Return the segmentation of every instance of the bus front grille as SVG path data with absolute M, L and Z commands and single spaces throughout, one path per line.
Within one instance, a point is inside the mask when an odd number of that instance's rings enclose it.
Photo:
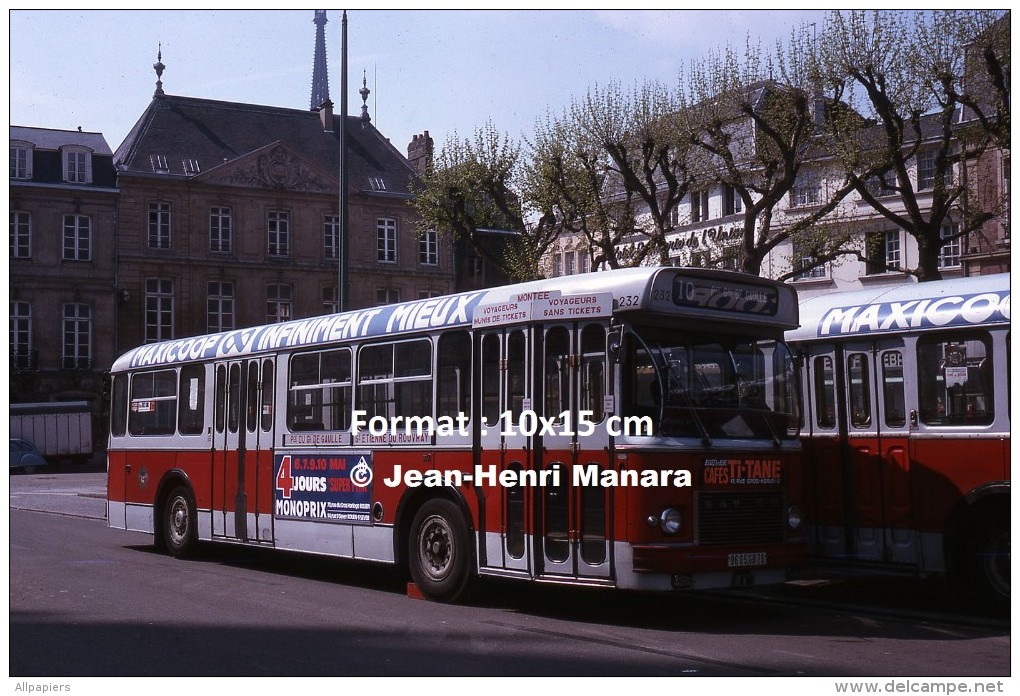
M 781 493 L 757 492 L 702 492 L 698 498 L 698 544 L 709 545 L 782 542 L 784 538 L 784 517 Z

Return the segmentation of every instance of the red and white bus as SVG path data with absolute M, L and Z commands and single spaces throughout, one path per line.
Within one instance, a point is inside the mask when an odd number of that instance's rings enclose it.
M 809 555 L 852 562 L 876 570 L 899 570 L 922 574 L 953 572 L 993 598 L 1008 600 L 1010 580 L 1010 401 L 1009 397 L 1010 299 L 1009 274 L 884 287 L 857 292 L 828 294 L 801 301 L 801 327 L 786 337 L 803 362 L 805 478 L 808 487 Z
M 726 272 L 647 267 L 552 279 L 140 346 L 120 357 L 113 366 L 108 473 L 109 526 L 154 534 L 156 545 L 185 556 L 198 541 L 225 542 L 405 565 L 424 596 L 452 601 L 475 574 L 651 590 L 717 588 L 782 582 L 805 555 L 800 510 L 789 494 L 800 456 L 798 398 L 793 360 L 782 334 L 797 325 L 796 292 L 780 283 Z

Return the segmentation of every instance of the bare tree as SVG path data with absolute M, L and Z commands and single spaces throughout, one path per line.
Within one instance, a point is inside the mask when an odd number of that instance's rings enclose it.
M 579 237 L 585 241 L 592 269 L 604 266 L 614 268 L 624 266 L 629 259 L 621 259 L 622 242 L 634 231 L 633 203 L 610 201 L 604 194 L 609 170 L 608 157 L 605 151 L 575 128 L 568 117 L 550 118 L 537 124 L 532 141 L 527 177 L 527 195 L 544 214 L 555 219 L 566 237 Z
M 724 185 L 743 205 L 738 263 L 744 272 L 760 276 L 764 260 L 787 241 L 805 249 L 804 260 L 786 278 L 846 254 L 850 238 L 844 226 L 830 224 L 840 203 L 853 188 L 837 167 L 834 181 L 824 120 L 834 111 L 817 93 L 806 29 L 798 32 L 786 47 L 778 45 L 774 54 L 767 59 L 761 49 L 749 44 L 743 54 L 728 48 L 693 64 L 680 88 L 681 102 L 689 115 L 692 141 L 702 154 L 700 179 Z M 797 186 L 810 192 L 797 210 Z
M 412 204 L 421 215 L 420 230 L 437 230 L 440 234 L 469 244 L 479 256 L 503 271 L 513 280 L 527 280 L 541 277 L 539 261 L 559 232 L 554 218 L 540 214 L 536 216 L 529 202 L 520 192 L 524 167 L 520 146 L 489 123 L 475 132 L 473 139 L 459 140 L 455 134 L 450 138 L 427 171 L 423 173 Z M 479 231 L 487 229 L 509 230 L 514 232 L 500 254 L 481 241 Z
M 991 26 L 992 14 L 935 10 L 928 12 L 831 12 L 818 45 L 818 68 L 822 83 L 834 96 L 853 105 L 866 115 L 868 120 L 845 121 L 831 133 L 837 141 L 834 150 L 842 157 L 848 177 L 857 193 L 885 220 L 915 238 L 919 255 L 917 267 L 890 266 L 871 243 L 860 251 L 861 258 L 875 266 L 913 274 L 921 281 L 940 279 L 940 255 L 945 243 L 962 238 L 996 215 L 998 210 L 982 209 L 967 187 L 961 166 L 980 157 L 995 140 L 996 129 L 990 119 L 988 129 L 969 129 L 965 139 L 958 125 L 961 107 L 968 101 L 977 103 L 976 97 L 964 97 L 965 44 L 975 37 L 968 32 Z
M 649 82 L 627 94 L 615 83 L 606 88 L 591 87 L 583 99 L 575 99 L 563 116 L 539 124 L 532 145 L 533 191 L 542 196 L 545 210 L 554 211 L 566 231 L 583 234 L 592 252 L 593 267 L 602 264 L 611 267 L 640 265 L 649 261 L 667 265 L 670 259 L 666 236 L 673 227 L 674 212 L 694 181 L 689 159 L 690 145 L 683 114 L 664 86 Z

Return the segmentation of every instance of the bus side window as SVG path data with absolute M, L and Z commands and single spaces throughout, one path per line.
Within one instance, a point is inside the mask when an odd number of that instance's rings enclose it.
M 433 416 L 432 343 L 426 339 L 393 344 L 393 364 L 392 373 L 394 377 L 393 386 L 394 416 Z
M 925 336 L 919 339 L 917 346 L 920 418 L 927 425 L 987 425 L 994 419 L 990 340 L 987 333 L 960 333 Z
M 603 404 L 606 391 L 605 384 L 606 373 L 605 328 L 599 325 L 593 324 L 585 327 L 582 332 L 581 343 L 582 366 L 581 370 L 580 401 L 579 409 L 583 411 L 591 411 L 589 418 L 593 423 L 600 423 L 604 417 Z
M 437 416 L 447 416 L 455 419 L 459 414 L 469 414 L 471 351 L 470 335 L 465 331 L 460 330 L 440 335 L 437 347 Z
M 111 433 L 115 436 L 122 436 L 126 433 L 128 406 L 128 377 L 125 373 L 114 377 L 113 382 L 111 405 Z
M 833 363 L 831 356 L 819 356 L 814 359 L 814 395 L 817 423 L 820 428 L 829 429 L 835 428 L 836 422 L 836 412 Z
M 849 392 L 849 405 L 851 425 L 856 428 L 865 428 L 871 425 L 870 371 L 866 354 L 857 353 L 847 356 L 847 376 Z
M 514 330 L 507 335 L 507 379 L 506 383 L 507 397 L 507 407 L 511 412 L 514 423 L 523 411 L 525 395 L 526 365 L 526 343 L 523 330 Z
M 270 432 L 272 429 L 273 415 L 274 381 L 274 363 L 270 360 L 263 360 L 262 388 L 262 397 L 260 425 L 262 432 Z
M 566 328 L 560 327 L 553 327 L 545 336 L 545 371 L 544 375 L 545 393 L 545 416 L 550 417 L 556 417 L 570 407 L 569 386 L 570 336 Z
M 224 433 L 226 422 L 226 369 L 224 365 L 218 365 L 216 369 L 215 416 L 215 428 L 217 433 Z
M 179 429 L 181 434 L 202 434 L 204 427 L 205 383 L 205 365 L 185 365 L 181 370 L 179 392 Z
M 500 417 L 499 390 L 500 362 L 500 336 L 496 334 L 490 334 L 483 337 L 481 362 L 482 362 L 481 386 L 482 394 L 482 416 L 486 423 L 495 424 Z
M 903 356 L 899 350 L 891 350 L 881 353 L 883 399 L 886 425 L 893 427 L 903 427 L 906 423 L 906 416 L 903 371 Z

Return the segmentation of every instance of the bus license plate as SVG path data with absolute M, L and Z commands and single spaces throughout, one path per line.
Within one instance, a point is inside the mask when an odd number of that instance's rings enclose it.
M 757 552 L 755 553 L 735 553 L 729 554 L 727 564 L 729 568 L 734 568 L 758 566 L 763 566 L 767 564 L 767 554 L 764 552 Z

